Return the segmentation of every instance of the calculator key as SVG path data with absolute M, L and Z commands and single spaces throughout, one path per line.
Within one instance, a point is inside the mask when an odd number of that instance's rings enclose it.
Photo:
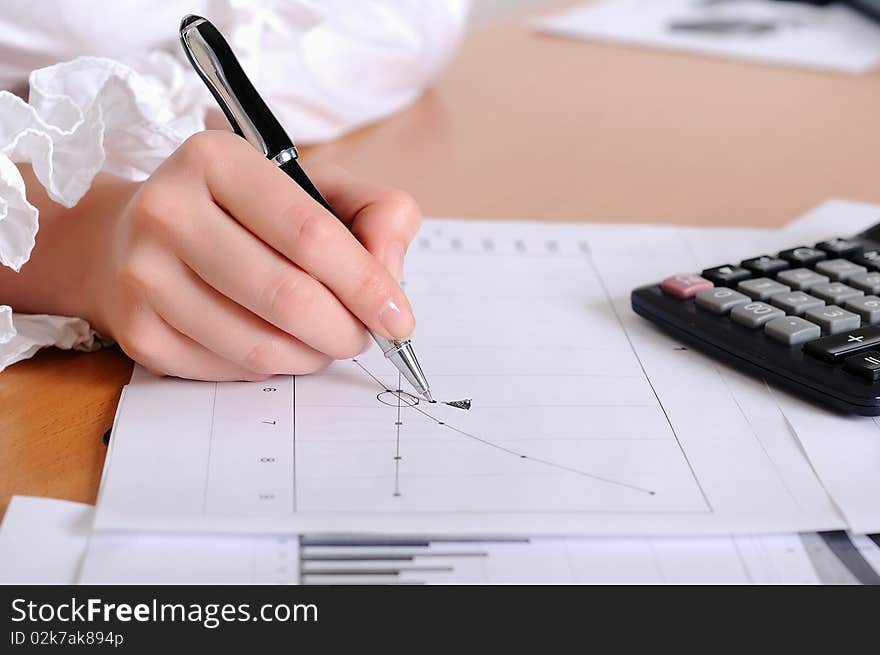
M 736 305 L 750 301 L 749 297 L 732 289 L 724 287 L 718 287 L 710 289 L 706 289 L 697 293 L 695 297 L 695 302 L 698 307 L 719 315 L 724 315 L 731 311 Z
M 880 297 L 872 295 L 849 299 L 845 304 L 845 308 L 860 315 L 863 324 L 875 324 L 880 323 Z
M 842 361 L 846 357 L 877 347 L 880 343 L 880 326 L 867 326 L 859 329 L 821 338 L 807 343 L 804 347 L 804 351 L 823 360 L 835 363 Z
M 771 275 L 785 269 L 789 268 L 789 263 L 783 259 L 763 255 L 761 256 L 745 260 L 740 263 L 742 267 L 760 275 Z
M 864 273 L 868 270 L 863 266 L 857 265 L 845 259 L 832 259 L 821 261 L 815 265 L 816 272 L 830 276 L 835 281 L 845 281 L 852 276 L 856 274 Z
M 839 282 L 832 282 L 834 283 L 821 284 L 811 287 L 810 294 L 820 298 L 830 304 L 844 304 L 846 300 L 859 296 L 864 295 L 864 292 Z
M 713 283 L 693 273 L 685 273 L 666 278 L 661 284 L 662 291 L 680 299 L 685 299 L 692 298 L 700 291 L 713 288 Z
M 765 324 L 764 329 L 768 337 L 787 345 L 795 345 L 818 339 L 821 335 L 821 330 L 819 326 L 802 318 L 794 316 L 784 316 L 769 321 Z
M 837 238 L 822 242 L 816 244 L 816 248 L 825 252 L 831 256 L 842 257 L 860 252 L 862 248 L 858 243 L 847 239 Z
M 731 317 L 733 321 L 749 328 L 755 329 L 759 328 L 769 321 L 777 318 L 784 317 L 784 311 L 762 302 L 753 301 L 735 306 L 731 312 Z
M 798 268 L 780 272 L 776 277 L 778 281 L 794 289 L 805 291 L 811 287 L 820 284 L 828 283 L 830 281 L 829 277 L 817 273 L 807 268 Z
M 869 270 L 873 271 L 880 270 L 880 250 L 867 250 L 850 258 L 856 263 L 864 266 Z
M 800 291 L 795 291 L 776 294 L 770 298 L 771 304 L 783 310 L 786 314 L 798 316 L 804 314 L 807 310 L 824 306 L 824 301 Z
M 872 294 L 880 294 L 880 272 L 870 272 L 868 273 L 862 273 L 854 275 L 847 280 L 848 285 Z
M 825 252 L 816 248 L 804 246 L 800 246 L 779 253 L 779 258 L 784 259 L 793 265 L 806 266 L 813 264 L 826 258 L 827 256 Z
M 873 382 L 880 380 L 880 351 L 874 350 L 869 351 L 848 357 L 844 361 L 844 368 L 848 371 L 864 377 Z
M 751 273 L 747 270 L 738 266 L 728 264 L 704 270 L 701 275 L 706 279 L 711 281 L 717 286 L 724 286 L 735 287 L 737 283 L 751 277 Z
M 773 295 L 790 291 L 789 287 L 764 277 L 739 282 L 737 289 L 746 294 L 755 300 L 767 300 Z
M 859 315 L 834 305 L 807 310 L 804 315 L 806 319 L 820 326 L 823 334 L 828 335 L 834 335 L 859 328 L 861 324 L 861 319 Z

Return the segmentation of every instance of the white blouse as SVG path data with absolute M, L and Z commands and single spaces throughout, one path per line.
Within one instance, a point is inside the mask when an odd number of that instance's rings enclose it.
M 133 180 L 144 180 L 186 137 L 204 128 L 204 113 L 214 102 L 183 56 L 177 36 L 181 13 L 180 4 L 142 0 L 109 3 L 104 0 L 4 0 L 0 25 L 0 263 L 17 271 L 28 262 L 38 231 L 38 210 L 27 201 L 24 182 L 14 162 L 28 162 L 52 200 L 72 208 L 89 188 L 96 173 L 104 171 Z M 410 104 L 451 57 L 464 27 L 469 0 L 188 0 L 185 11 L 208 17 L 227 36 L 249 76 L 300 144 L 330 140 Z M 46 346 L 93 350 L 105 342 L 80 318 L 16 314 L 10 306 L 0 304 L 0 371 Z

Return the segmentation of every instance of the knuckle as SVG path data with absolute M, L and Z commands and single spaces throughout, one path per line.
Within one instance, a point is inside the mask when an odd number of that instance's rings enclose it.
M 179 148 L 178 151 L 183 160 L 191 165 L 201 166 L 215 158 L 226 141 L 222 132 L 207 130 L 201 132 L 197 132 L 184 141 Z
M 134 257 L 129 257 L 121 265 L 117 273 L 117 282 L 125 297 L 132 298 L 139 298 L 149 291 L 149 277 L 139 259 Z
M 155 248 L 148 244 L 139 244 L 131 249 L 118 264 L 116 270 L 116 283 L 118 291 L 122 299 L 131 303 L 137 315 L 143 313 L 146 307 L 154 303 L 157 299 L 165 294 L 172 284 L 168 263 Z
M 314 208 L 303 202 L 294 202 L 283 211 L 282 224 L 293 226 L 289 239 L 291 247 L 295 250 L 306 250 L 317 247 L 328 240 L 332 233 L 333 223 Z
M 117 340 L 123 351 L 132 359 L 152 370 L 165 374 L 169 373 L 166 363 L 163 359 L 161 347 L 161 336 L 148 319 L 135 313 L 127 322 Z
M 238 161 L 247 161 L 255 155 L 256 151 L 247 144 L 244 140 L 229 132 L 220 130 L 207 130 L 195 134 L 188 138 L 177 150 L 174 157 L 174 164 L 182 168 L 185 175 L 203 179 L 208 178 L 212 172 L 227 171 L 227 177 L 233 175 Z
M 275 318 L 289 315 L 292 308 L 296 308 L 298 312 L 307 311 L 313 307 L 316 302 L 317 283 L 311 278 L 305 275 L 294 275 L 286 271 L 267 286 L 265 294 L 265 304 L 269 316 Z
M 421 224 L 421 210 L 416 200 L 410 194 L 398 189 L 392 189 L 385 192 L 383 197 L 383 201 L 401 224 L 410 234 L 414 234 L 419 228 Z
M 279 363 L 282 359 L 282 346 L 280 342 L 279 337 L 270 335 L 262 338 L 248 348 L 242 363 L 245 368 L 259 375 L 271 375 L 280 371 Z
M 145 234 L 163 238 L 179 232 L 181 225 L 179 210 L 175 203 L 174 194 L 168 193 L 163 185 L 152 182 L 144 184 L 131 200 L 128 213 L 134 233 Z

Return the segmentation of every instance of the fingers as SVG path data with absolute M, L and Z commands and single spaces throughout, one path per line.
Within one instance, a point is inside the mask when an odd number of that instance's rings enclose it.
M 308 168 L 310 177 L 322 191 L 329 203 L 340 217 L 348 224 L 352 232 L 370 253 L 374 255 L 397 280 L 401 280 L 406 250 L 418 231 L 421 223 L 421 212 L 413 198 L 402 191 L 365 182 L 336 166 L 323 164 Z
M 187 240 L 177 246 L 177 254 L 204 282 L 224 296 L 317 351 L 328 354 L 336 360 L 354 357 L 365 349 L 367 336 L 362 323 L 322 284 L 263 243 L 213 204 L 209 204 L 197 220 L 203 221 L 200 238 Z
M 120 339 L 120 346 L 127 355 L 144 366 L 154 374 L 209 381 L 257 381 L 268 377 L 243 368 L 209 350 L 202 345 L 175 330 L 154 313 L 150 312 L 137 320 L 138 326 L 126 339 Z
M 244 370 L 261 375 L 310 373 L 325 367 L 330 361 L 330 357 L 313 349 L 290 335 L 269 324 L 208 286 L 180 261 L 169 255 L 164 261 L 157 262 L 155 278 L 146 292 L 147 300 L 161 318 L 175 329 L 225 360 Z
M 281 171 L 238 137 L 229 135 L 240 143 L 210 159 L 205 175 L 210 194 L 219 205 L 256 236 L 323 283 L 367 327 L 388 338 L 403 339 L 412 333 L 415 323 L 409 303 L 393 276 L 352 234 L 347 227 L 319 205 Z

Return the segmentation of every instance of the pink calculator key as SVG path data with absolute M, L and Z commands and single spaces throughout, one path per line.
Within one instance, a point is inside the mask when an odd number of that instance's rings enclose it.
M 714 284 L 710 281 L 703 278 L 696 274 L 690 273 L 685 273 L 666 278 L 661 284 L 662 290 L 667 293 L 680 299 L 687 299 L 693 297 L 699 292 L 704 290 L 713 288 Z

